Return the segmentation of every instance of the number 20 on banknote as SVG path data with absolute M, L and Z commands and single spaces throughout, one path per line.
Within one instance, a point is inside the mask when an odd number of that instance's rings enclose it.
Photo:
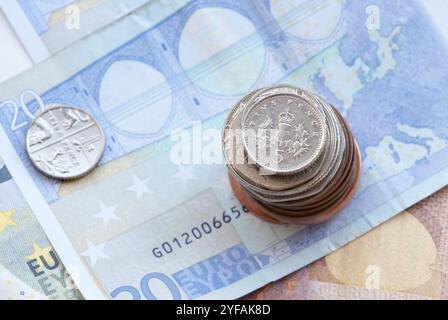
M 10 130 L 14 131 L 18 130 L 29 124 L 29 122 L 35 118 L 35 113 L 39 113 L 45 111 L 46 108 L 42 98 L 35 92 L 31 90 L 26 90 L 21 93 L 18 102 L 13 100 L 8 100 L 0 103 L 0 110 L 4 108 L 8 108 L 11 112 L 12 116 L 10 124 Z M 29 98 L 37 103 L 38 107 L 38 112 L 33 113 L 29 105 Z

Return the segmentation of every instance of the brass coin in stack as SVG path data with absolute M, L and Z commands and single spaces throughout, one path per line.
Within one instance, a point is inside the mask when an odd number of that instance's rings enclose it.
M 238 102 L 231 112 L 226 122 L 223 135 L 223 150 L 229 171 L 231 184 L 238 199 L 255 215 L 271 223 L 308 224 L 321 223 L 332 218 L 346 206 L 354 196 L 360 178 L 361 168 L 361 154 L 349 126 L 339 112 L 323 98 L 307 91 L 287 85 L 280 85 L 275 87 L 260 89 L 251 93 Z

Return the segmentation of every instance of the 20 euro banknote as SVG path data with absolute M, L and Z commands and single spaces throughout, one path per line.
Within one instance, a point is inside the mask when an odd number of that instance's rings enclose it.
M 125 1 L 113 0 L 54 0 L 50 1 L 34 0 L 1 0 L 0 6 L 34 63 L 39 63 L 55 53 L 65 48 L 88 35 L 127 15 L 150 2 L 149 0 L 129 0 Z M 152 11 L 152 21 L 157 22 L 184 5 L 188 1 L 178 0 L 153 1 Z
M 1 137 L 0 146 L 11 172 L 37 216 L 65 265 L 77 266 L 77 285 L 87 298 L 103 297 L 145 299 L 175 298 L 179 299 L 236 298 L 298 269 L 346 244 L 447 184 L 447 106 L 446 45 L 432 25 L 418 1 L 397 2 L 383 1 L 192 1 L 154 26 L 146 20 L 149 14 L 145 7 L 61 52 L 27 73 L 0 86 Z M 298 85 L 324 95 L 336 105 L 349 122 L 360 145 L 363 157 L 363 177 L 356 198 L 337 218 L 321 225 L 307 227 L 272 225 L 253 218 L 233 196 L 220 152 L 221 131 L 228 111 L 242 95 L 253 89 L 279 82 Z M 77 182 L 56 182 L 41 176 L 31 166 L 25 152 L 24 139 L 30 120 L 49 103 L 73 104 L 85 109 L 95 116 L 105 131 L 107 148 L 100 166 L 94 173 Z
M 277 282 L 249 295 L 246 299 L 344 299 L 351 300 L 355 299 L 408 300 L 448 299 L 448 188 L 445 188 L 390 220 L 386 223 L 326 257 Z

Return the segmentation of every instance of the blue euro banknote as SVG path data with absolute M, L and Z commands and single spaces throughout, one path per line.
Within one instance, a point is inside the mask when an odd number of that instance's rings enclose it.
M 115 0 L 87 0 L 82 1 L 74 0 L 0 0 L 0 7 L 6 16 L 29 55 L 35 63 L 41 62 L 50 56 L 88 35 L 127 15 L 150 2 L 149 0 L 129 0 L 125 1 Z M 155 14 L 153 20 L 162 19 L 186 3 L 186 0 L 172 0 L 168 1 L 155 1 L 152 10 Z
M 66 265 L 76 264 L 80 271 L 79 289 L 88 298 L 179 299 L 236 298 L 298 269 L 348 243 L 444 186 L 448 183 L 448 132 L 447 47 L 419 1 L 394 2 L 385 0 L 353 1 L 314 0 L 310 1 L 213 1 L 192 1 L 154 25 L 148 21 L 149 9 L 144 6 L 123 19 L 58 53 L 32 70 L 0 86 L 0 145 L 5 161 L 32 208 L 40 207 L 39 218 L 53 245 Z M 224 164 L 208 160 L 208 155 L 220 153 L 220 138 L 212 139 L 222 129 L 229 110 L 246 92 L 275 83 L 292 84 L 322 94 L 336 106 L 348 121 L 360 146 L 363 160 L 361 184 L 354 200 L 334 219 L 321 225 L 302 227 L 269 224 L 254 217 L 234 198 Z M 90 175 L 76 182 L 59 182 L 41 176 L 30 163 L 26 154 L 25 137 L 30 121 L 51 102 L 78 106 L 93 114 L 103 128 L 106 136 L 106 150 L 99 167 Z M 198 158 L 179 162 L 173 160 L 183 138 L 203 137 Z
M 13 299 L 27 300 L 42 299 L 82 299 L 82 296 L 47 238 L 45 233 L 11 176 L 0 157 L 0 284 L 0 300 Z

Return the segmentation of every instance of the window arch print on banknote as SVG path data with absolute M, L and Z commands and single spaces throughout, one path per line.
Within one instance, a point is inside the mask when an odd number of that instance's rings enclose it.
M 12 115 L 9 127 L 11 131 L 16 131 L 28 125 L 35 117 L 35 113 L 42 112 L 46 110 L 42 97 L 32 90 L 24 90 L 20 95 L 18 101 L 10 100 L 0 103 L 0 110 L 9 107 L 10 113 L 12 110 Z M 36 102 L 38 107 L 34 114 L 30 106 L 31 102 Z M 34 98 L 30 101 L 27 101 L 27 97 L 31 97 Z
M 140 52 L 136 54 L 130 54 L 124 50 L 125 46 L 116 49 L 101 59 L 102 61 L 94 67 L 92 65 L 87 67 L 85 71 L 90 73 L 89 77 L 93 87 L 93 95 L 97 104 L 99 104 L 100 89 L 102 80 L 107 72 L 113 64 L 122 61 L 133 61 L 148 65 L 164 75 L 168 80 L 170 77 L 170 69 L 157 61 L 164 55 L 159 52 L 159 48 L 152 45 L 143 39 L 153 29 L 151 29 L 143 33 L 145 34 L 129 41 L 128 45 L 139 42 L 145 42 L 144 45 L 149 47 L 146 52 Z
M 344 28 L 344 7 L 348 5 L 345 0 L 327 0 L 297 1 L 301 3 L 296 7 L 291 7 L 290 2 L 284 2 L 278 1 L 274 3 L 273 0 L 264 0 L 269 9 L 271 14 L 276 21 L 283 21 L 280 27 L 287 35 L 289 39 L 305 44 L 323 44 L 336 37 Z M 325 15 L 335 11 L 339 13 L 330 17 L 320 16 L 312 19 L 313 14 Z M 322 22 L 326 22 L 330 24 L 323 30 Z M 327 6 L 327 10 L 316 10 Z M 303 25 L 298 20 L 303 19 Z M 287 22 L 296 22 L 291 25 Z
M 158 281 L 164 285 L 168 290 L 171 294 L 173 300 L 180 300 L 182 297 L 178 287 L 174 281 L 169 277 L 161 273 L 149 273 L 142 278 L 140 282 L 140 288 L 138 289 L 132 286 L 126 285 L 113 290 L 110 294 L 112 298 L 117 299 L 124 298 L 126 293 L 134 300 L 142 300 L 142 294 L 145 299 L 150 300 L 159 300 L 155 295 L 151 289 L 150 285 L 150 281 Z
M 178 44 L 179 44 L 182 31 L 194 13 L 200 9 L 215 8 L 220 8 L 234 11 L 245 17 L 246 19 L 251 20 L 251 19 L 246 7 L 246 1 L 242 0 L 194 0 L 179 10 L 179 14 L 165 22 L 166 28 L 163 29 L 162 33 L 166 36 L 168 45 L 177 58 L 179 58 L 179 49 Z
M 260 82 L 266 69 L 267 52 L 263 36 L 257 30 L 256 20 L 252 19 L 246 7 L 252 4 L 246 3 L 221 1 L 211 3 L 197 2 L 186 8 L 185 13 L 175 27 L 177 31 L 173 34 L 175 42 L 175 50 L 180 64 L 185 71 L 186 75 L 198 90 L 202 91 L 205 95 L 213 97 L 220 96 L 225 97 L 238 96 L 257 86 Z M 232 31 L 225 34 L 220 33 L 223 28 L 208 28 L 211 22 L 219 25 L 224 21 L 233 21 L 231 25 L 225 26 Z M 189 51 L 192 42 L 198 47 L 204 47 L 207 43 L 207 49 L 196 55 L 191 55 Z M 240 68 L 246 68 L 245 77 L 241 76 Z M 173 30 L 164 30 L 168 36 Z M 229 82 L 228 77 L 232 77 L 235 81 Z M 197 31 L 202 32 L 200 37 Z M 214 17 L 213 21 L 208 17 Z
M 170 80 L 169 71 L 158 66 L 153 56 L 140 56 L 118 55 L 109 59 L 94 77 L 99 80 L 95 82 L 94 92 L 95 100 L 100 110 L 99 121 L 105 124 L 123 136 L 138 138 L 155 138 L 159 137 L 169 130 L 176 111 L 176 104 L 174 84 Z M 149 119 L 153 122 L 144 127 L 138 128 L 129 124 L 124 116 Z M 127 90 L 119 90 L 125 84 L 134 91 L 135 96 L 115 96 L 118 94 Z M 113 77 L 113 73 L 120 73 L 121 79 L 120 83 L 108 80 Z M 114 96 L 107 96 L 106 91 L 112 92 Z M 124 105 L 120 103 L 120 99 L 129 103 Z M 154 86 L 150 86 L 152 80 Z

